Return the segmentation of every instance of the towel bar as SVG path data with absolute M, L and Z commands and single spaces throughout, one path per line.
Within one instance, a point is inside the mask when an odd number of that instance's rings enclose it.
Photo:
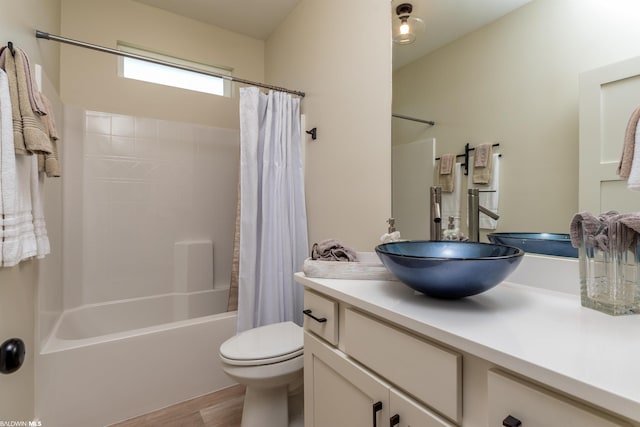
M 475 150 L 475 147 L 470 147 L 469 143 L 465 143 L 465 153 L 456 155 L 456 158 L 460 157 L 464 157 L 465 161 L 463 162 L 461 166 L 465 169 L 464 175 L 467 176 L 468 174 L 469 156 L 469 152 Z M 500 146 L 499 142 L 494 144 L 492 144 L 492 147 L 496 147 Z M 440 157 L 436 157 L 435 160 L 440 160 Z M 502 154 L 499 154 L 499 157 L 502 157 Z

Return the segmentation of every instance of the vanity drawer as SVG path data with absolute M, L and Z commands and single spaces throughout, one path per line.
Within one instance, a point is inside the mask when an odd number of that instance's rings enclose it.
M 390 423 L 391 426 L 441 427 L 455 427 L 455 425 L 440 417 L 427 409 L 423 406 L 412 399 L 406 396 L 402 392 L 392 389 L 390 391 L 390 402 L 389 406 L 391 411 L 391 417 L 390 421 L 394 419 L 394 416 L 398 417 L 397 424 Z
M 516 425 L 520 422 L 523 427 L 572 426 L 606 427 L 623 426 L 631 426 L 623 421 L 611 417 L 594 409 L 573 401 L 563 396 L 493 368 L 488 373 L 488 426 Z M 512 417 L 509 422 L 505 419 Z
M 397 386 L 455 422 L 460 422 L 462 413 L 461 355 L 399 329 L 383 323 L 354 310 L 348 308 L 345 312 L 344 343 L 346 353 Z
M 338 303 L 332 300 L 310 291 L 305 290 L 304 297 L 304 319 L 303 328 L 308 331 L 312 332 L 330 343 L 334 346 L 338 344 Z

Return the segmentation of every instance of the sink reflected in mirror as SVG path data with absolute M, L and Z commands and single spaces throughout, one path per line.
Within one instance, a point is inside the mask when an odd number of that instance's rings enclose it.
M 578 256 L 578 249 L 572 246 L 569 234 L 553 233 L 531 233 L 517 232 L 515 233 L 490 233 L 486 236 L 493 243 L 517 247 L 528 253 L 577 258 Z
M 385 267 L 402 282 L 415 290 L 436 298 L 451 299 L 463 298 L 485 292 L 505 280 L 519 265 L 525 252 L 516 247 L 474 242 L 417 240 L 396 242 L 378 245 L 375 249 Z

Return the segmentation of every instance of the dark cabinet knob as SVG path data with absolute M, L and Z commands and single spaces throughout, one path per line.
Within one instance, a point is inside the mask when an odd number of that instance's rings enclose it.
M 516 418 L 510 415 L 509 415 L 503 420 L 502 425 L 504 427 L 520 427 L 522 424 L 522 422 Z
M 390 427 L 393 427 L 400 424 L 400 418 L 399 414 L 394 414 L 390 419 Z

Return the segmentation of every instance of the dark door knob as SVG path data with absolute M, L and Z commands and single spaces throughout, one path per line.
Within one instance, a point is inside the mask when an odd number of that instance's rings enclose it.
M 516 418 L 510 415 L 508 415 L 503 421 L 502 425 L 505 427 L 520 427 L 522 424 L 522 422 Z
M 18 370 L 23 365 L 25 354 L 25 346 L 23 341 L 18 338 L 12 338 L 5 341 L 0 347 L 0 373 L 9 374 Z

